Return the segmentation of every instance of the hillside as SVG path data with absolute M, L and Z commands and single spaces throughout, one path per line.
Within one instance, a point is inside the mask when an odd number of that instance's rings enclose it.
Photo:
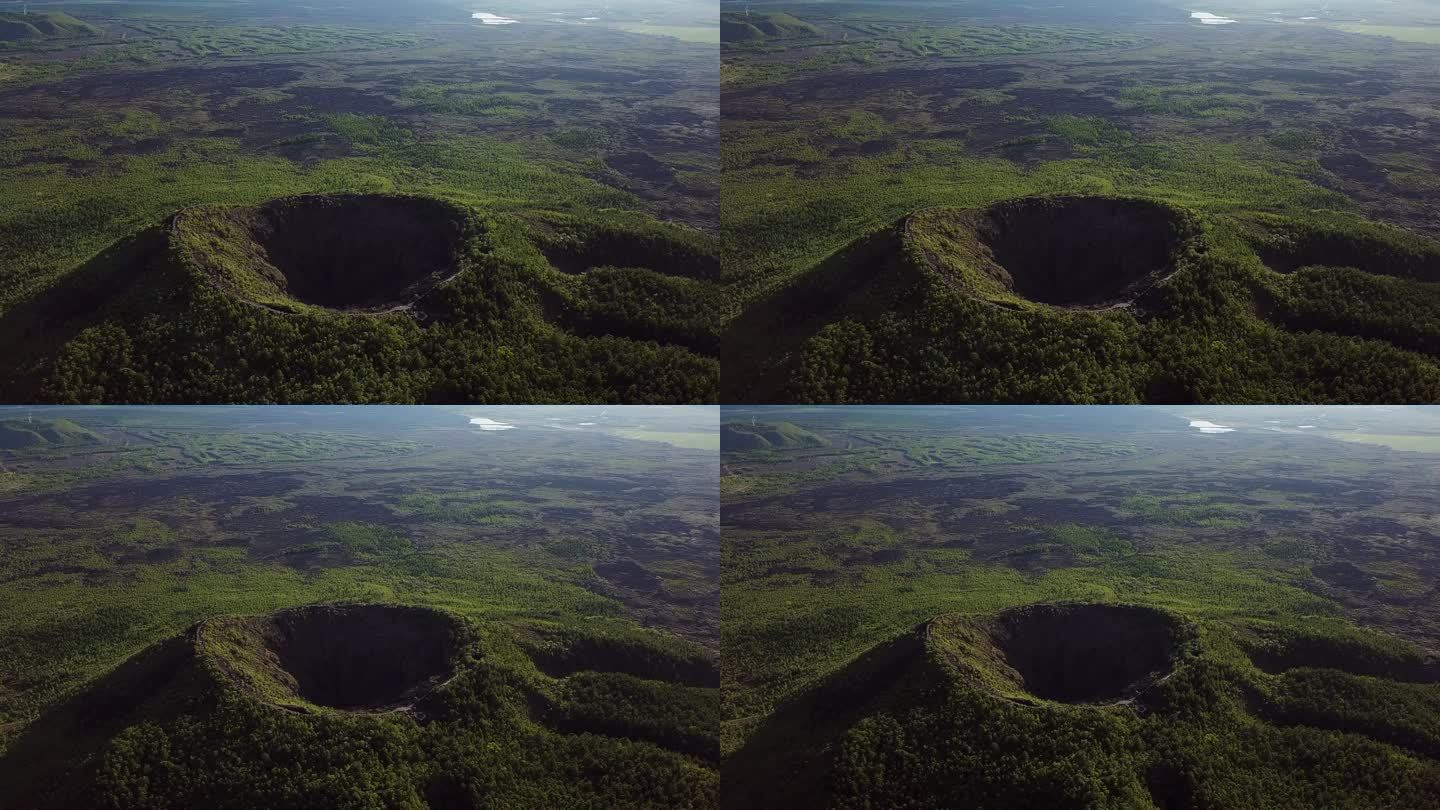
M 263 616 L 215 616 L 144 650 L 33 723 L 0 762 L 8 807 L 101 806 L 373 806 L 379 796 L 387 805 L 420 807 L 533 806 L 706 806 L 714 803 L 718 671 L 704 653 L 645 634 L 630 639 L 535 630 L 524 637 L 432 608 L 349 603 L 291 608 Z M 586 779 L 573 766 L 582 761 L 608 775 L 604 780 Z
M 854 241 L 757 303 L 730 324 L 726 342 L 726 401 L 914 402 L 919 401 L 1067 401 L 1130 402 L 1432 400 L 1440 397 L 1440 344 L 1431 315 L 1439 310 L 1440 243 L 1388 226 L 1336 214 L 1298 218 L 1261 214 L 1209 217 L 1183 207 L 1141 198 L 1088 195 L 1020 197 L 977 209 L 923 208 Z M 1345 370 L 1339 377 L 1313 373 L 1317 361 Z
M 22 42 L 95 36 L 102 33 L 100 29 L 62 12 L 33 12 L 26 14 L 11 12 L 0 12 L 0 42 Z
M 775 39 L 788 39 L 821 35 L 820 29 L 791 15 L 783 13 L 721 13 L 721 42 L 734 43 L 752 43 Z
M 819 435 L 791 423 L 785 422 L 774 424 L 751 424 L 735 422 L 723 424 L 721 428 L 721 452 L 740 452 L 754 450 L 783 450 L 825 446 L 830 443 Z
M 16 450 L 104 443 L 104 437 L 67 419 L 54 419 L 12 418 L 0 420 L 0 450 Z
M 1434 211 L 1440 178 L 1435 142 L 1413 111 L 1417 91 L 1434 107 L 1437 96 L 1429 20 L 1416 3 L 1391 13 L 1411 16 L 1410 42 L 1336 30 L 1340 16 L 1222 10 L 1215 16 L 1149 0 L 1038 4 L 858 0 L 824 7 L 823 38 L 766 39 L 758 30 L 737 29 L 723 55 L 725 229 L 722 233 L 728 308 L 722 401 L 737 403 L 1095 403 L 1440 402 L 1440 230 Z
M 1286 627 L 1229 627 L 1150 608 L 1080 603 L 1030 605 L 993 614 L 941 616 L 868 651 L 771 715 L 726 762 L 724 805 L 801 807 L 868 806 L 1082 807 L 1399 806 L 1431 806 L 1440 796 L 1440 770 L 1432 758 L 1440 748 L 1440 703 L 1434 699 L 1434 673 L 1419 670 L 1416 650 L 1373 633 L 1353 640 Z M 1266 657 L 1266 651 L 1299 646 L 1315 652 L 1306 660 Z
M 113 246 L 23 307 L 0 316 L 0 335 L 19 350 L 0 363 L 0 394 L 13 401 L 383 402 L 480 401 L 688 402 L 713 400 L 718 378 L 719 327 L 713 314 L 718 268 L 712 237 L 636 215 L 492 214 L 419 194 L 340 194 L 286 197 L 256 206 L 189 208 Z
M 1401 810 L 1440 802 L 1440 632 L 1433 577 L 1440 553 L 1424 517 L 1433 514 L 1438 473 L 1430 437 L 1437 414 L 1430 407 L 976 406 L 834 407 L 784 408 L 785 418 L 823 433 L 832 443 L 824 452 L 732 454 L 722 466 L 725 699 L 723 805 L 733 807 L 1211 808 L 1352 806 Z M 1387 429 L 1396 447 L 1340 442 L 1319 433 L 1343 426 L 1354 432 Z M 749 416 L 738 408 L 724 411 L 726 421 Z
M 243 406 L 58 408 L 109 439 L 105 445 L 0 453 L 0 709 L 0 805 L 9 810 L 80 807 L 399 808 L 556 807 L 714 808 L 718 800 L 719 533 L 714 454 L 612 433 L 632 423 L 656 430 L 716 424 L 713 408 L 637 409 L 499 406 L 478 411 L 505 420 L 506 430 L 484 430 L 455 407 Z

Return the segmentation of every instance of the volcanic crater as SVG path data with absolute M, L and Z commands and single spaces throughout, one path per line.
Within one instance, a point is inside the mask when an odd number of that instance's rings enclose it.
M 1174 670 L 1183 632 L 1177 619 L 1165 612 L 1140 606 L 1078 603 L 1028 605 L 1003 611 L 988 617 L 943 617 L 932 624 L 930 632 L 957 641 L 967 667 L 979 666 L 998 676 L 1006 691 L 1015 690 L 1043 700 L 1075 704 L 1103 704 L 1125 702 L 1139 696 Z
M 472 213 L 451 203 L 426 197 L 384 194 L 303 195 L 275 200 L 254 207 L 190 209 L 175 216 L 170 230 L 192 247 L 187 253 L 220 283 L 260 301 L 277 294 L 308 305 L 351 311 L 392 311 L 406 308 L 461 271 L 472 240 L 481 229 Z
M 1168 274 L 1175 268 L 1175 253 L 1184 239 L 1183 220 L 1175 210 L 1160 204 L 1140 200 L 1097 197 L 1062 197 L 1054 198 L 1025 198 L 1000 203 L 989 208 L 977 226 L 977 235 L 993 256 L 994 262 L 1009 275 L 1013 291 L 1031 300 L 1061 306 L 1092 306 L 1134 297 L 1146 283 Z
M 220 617 L 206 621 L 197 628 L 197 645 L 236 686 L 282 708 L 308 712 L 307 705 L 354 712 L 375 712 L 409 708 L 453 675 L 462 637 L 462 624 L 447 613 L 425 608 L 390 605 L 317 605 L 289 609 L 258 617 Z
M 902 221 L 901 232 L 907 253 L 952 283 L 964 285 L 970 294 L 999 305 L 1014 306 L 1017 299 L 1072 309 L 1105 309 L 1129 306 L 1179 268 L 1181 256 L 1199 245 L 1201 229 L 1195 217 L 1182 209 L 1143 199 L 1096 196 L 1052 196 L 1015 198 L 981 209 L 935 208 L 919 211 Z

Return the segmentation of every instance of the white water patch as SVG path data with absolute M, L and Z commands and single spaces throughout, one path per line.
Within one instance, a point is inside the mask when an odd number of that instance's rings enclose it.
M 497 15 L 485 12 L 477 12 L 472 14 L 472 19 L 478 20 L 485 25 L 506 25 L 518 23 L 518 20 Z
M 593 426 L 597 424 L 593 422 L 581 422 L 583 423 L 578 423 L 579 426 Z
M 1196 428 L 1202 433 L 1224 433 L 1233 432 L 1234 428 L 1216 424 L 1205 420 L 1192 420 L 1189 424 L 1191 428 Z
M 488 418 L 480 417 L 475 417 L 470 420 L 470 424 L 477 427 L 483 431 L 497 431 L 515 429 L 514 425 L 502 423 Z
M 1296 428 L 1303 430 L 1314 429 L 1318 426 L 1312 425 L 1300 425 Z
M 1236 23 L 1235 19 L 1217 16 L 1208 12 L 1192 12 L 1190 16 L 1192 20 L 1196 20 L 1205 25 L 1220 25 Z
M 1318 17 L 1312 16 L 1306 16 L 1298 18 L 1303 21 L 1313 21 L 1318 19 Z

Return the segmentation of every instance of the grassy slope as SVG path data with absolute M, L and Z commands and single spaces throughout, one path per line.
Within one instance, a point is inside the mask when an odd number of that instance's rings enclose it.
M 721 13 L 721 41 L 733 43 L 757 43 L 771 40 L 815 36 L 820 34 L 820 29 L 787 13 Z
M 66 419 L 42 419 L 38 422 L 28 419 L 11 419 L 0 421 L 0 449 L 18 450 L 98 443 L 105 441 L 102 436 Z
M 776 424 L 762 424 L 728 423 L 721 426 L 721 447 L 723 451 L 777 450 L 824 446 L 828 443 L 825 439 L 792 423 L 783 422 Z
M 10 12 L 0 12 L 0 42 L 22 42 L 83 37 L 99 35 L 102 31 L 94 26 L 62 12 L 37 12 L 30 14 L 25 14 Z

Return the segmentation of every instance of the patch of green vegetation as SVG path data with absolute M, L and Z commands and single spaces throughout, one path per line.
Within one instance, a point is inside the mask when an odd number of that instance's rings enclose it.
M 720 22 L 720 40 L 727 43 L 761 43 L 771 40 L 820 36 L 821 31 L 809 23 L 783 12 L 763 13 L 746 13 L 722 12 Z
M 12 419 L 0 420 L 0 450 L 18 451 L 79 445 L 97 444 L 105 442 L 104 437 L 67 419 L 42 419 L 38 422 L 31 417 L 24 419 Z
M 345 113 L 330 116 L 325 119 L 329 128 L 352 145 L 363 147 L 374 147 L 382 149 L 395 149 L 414 145 L 416 138 L 414 132 L 392 121 L 385 116 L 373 115 L 369 116 L 350 113 Z
M 719 43 L 721 39 L 721 28 L 710 26 L 688 26 L 641 24 L 620 24 L 615 26 L 617 29 L 631 33 L 672 38 L 687 42 L 711 44 Z
M 573 128 L 550 133 L 548 137 L 558 145 L 572 149 L 590 151 L 600 149 L 611 144 L 611 140 L 607 133 L 601 130 L 589 128 Z
M 62 12 L 17 13 L 6 11 L 0 13 L 0 43 L 18 43 L 99 36 L 102 32 L 97 27 Z
M 1127 108 L 1149 114 L 1191 116 L 1210 118 L 1237 118 L 1258 111 L 1262 105 L 1247 96 L 1221 92 L 1215 86 L 1203 84 L 1189 85 L 1135 86 L 1124 89 L 1120 94 L 1121 103 Z M 1283 134 L 1270 140 L 1281 148 L 1294 148 L 1299 142 L 1307 145 L 1318 136 L 1293 133 Z
M 1317 559 L 1324 555 L 1324 549 L 1322 545 L 1316 542 L 1293 538 L 1280 538 L 1265 545 L 1263 550 L 1266 555 L 1279 559 L 1294 561 L 1309 561 Z
M 422 85 L 406 90 L 405 97 L 418 102 L 423 109 L 433 113 L 480 117 L 508 123 L 518 123 L 539 117 L 541 103 L 527 94 L 497 92 L 483 84 L 473 86 L 443 87 L 435 85 Z
M 1183 526 L 1201 526 L 1211 528 L 1241 528 L 1246 524 L 1252 513 L 1246 506 L 1225 502 L 1224 496 L 1210 496 L 1200 493 L 1192 493 L 1185 496 L 1173 498 L 1140 495 L 1124 498 L 1116 508 L 1122 514 L 1136 517 L 1159 524 Z
M 1294 152 L 1319 150 L 1331 146 L 1331 139 L 1320 133 L 1295 130 L 1285 130 L 1269 136 L 1269 142 L 1277 148 Z
M 546 551 L 559 557 L 575 560 L 585 560 L 592 559 L 599 555 L 602 549 L 598 543 L 584 538 L 567 536 L 554 539 L 545 543 L 544 547 Z
M 784 450 L 826 446 L 830 443 L 824 438 L 791 423 L 765 424 L 726 423 L 721 426 L 720 441 L 721 449 L 726 452 L 739 452 L 759 450 Z
M 325 530 L 334 540 L 359 559 L 376 559 L 405 554 L 411 552 L 414 548 L 411 542 L 405 535 L 386 526 L 354 522 L 342 522 L 328 525 Z
M 1095 116 L 1086 117 L 1074 116 L 1056 116 L 1047 120 L 1047 126 L 1056 135 L 1073 145 L 1086 147 L 1117 146 L 1127 143 L 1130 138 L 1126 132 L 1103 118 Z
M 705 450 L 719 450 L 721 438 L 713 432 L 685 432 L 638 430 L 627 429 L 615 431 L 616 435 L 633 440 L 665 443 L 677 447 Z
M 1440 45 L 1440 26 L 1393 26 L 1340 23 L 1332 26 L 1343 31 L 1359 34 L 1385 37 L 1403 42 Z
M 969 58 L 1020 54 L 1094 50 L 1133 47 L 1141 42 L 1140 38 L 1124 34 L 1048 26 L 983 26 L 943 27 L 918 30 L 912 27 L 880 23 L 859 23 L 851 27 L 884 40 L 893 41 L 903 53 L 919 58 Z
M 1122 556 L 1134 553 L 1135 549 L 1133 543 L 1109 531 L 1079 524 L 1065 524 L 1046 528 L 1047 532 L 1055 543 L 1081 558 L 1090 557 L 1099 557 Z
M 1409 434 L 1397 435 L 1345 432 L 1331 432 L 1327 436 L 1343 441 L 1382 445 L 1396 450 L 1416 452 L 1440 452 L 1440 436 L 1426 436 Z
M 402 514 L 413 514 L 432 520 L 466 524 L 496 526 L 514 526 L 523 522 L 530 508 L 522 502 L 507 500 L 497 500 L 487 493 L 457 493 L 449 495 L 422 495 L 406 496 L 398 500 L 396 511 Z

